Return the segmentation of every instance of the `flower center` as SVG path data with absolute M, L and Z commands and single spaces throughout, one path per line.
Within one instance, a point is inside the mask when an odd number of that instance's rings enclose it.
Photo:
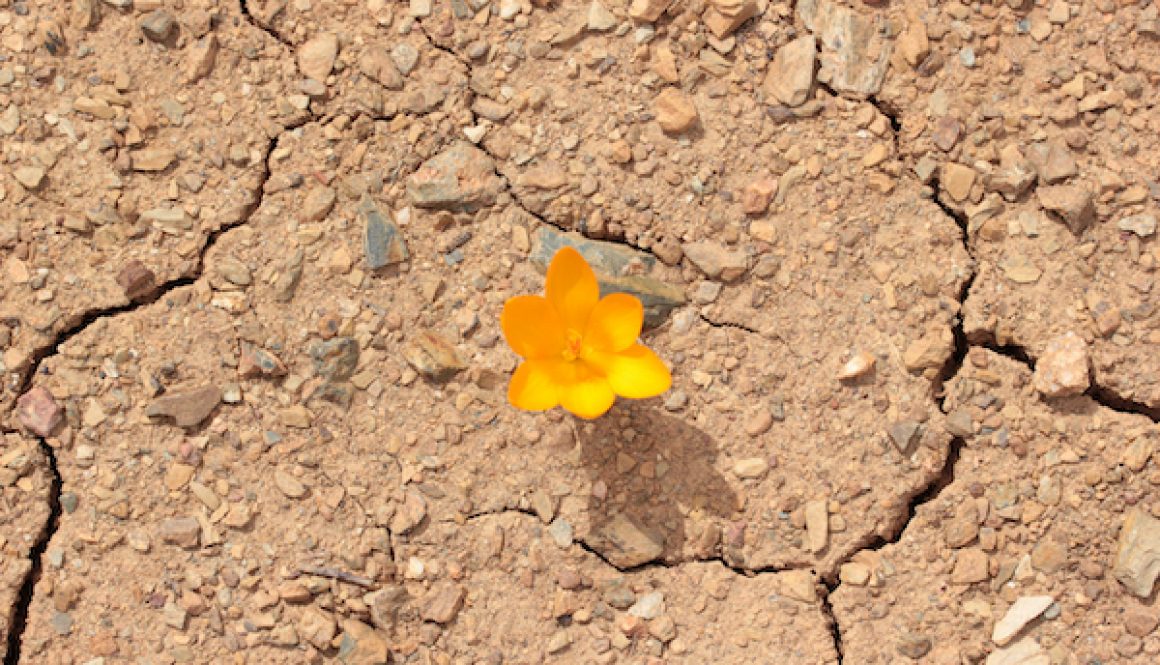
M 566 345 L 563 351 L 563 356 L 566 360 L 571 361 L 575 360 L 580 355 L 583 341 L 582 335 L 573 329 L 568 329 L 565 336 L 566 340 Z

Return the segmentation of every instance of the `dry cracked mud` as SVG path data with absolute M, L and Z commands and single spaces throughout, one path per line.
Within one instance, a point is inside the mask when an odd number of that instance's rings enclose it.
M 804 0 L 288 0 L 0 0 L 0 516 L 0 648 L 4 663 L 212 663 L 1147 663 L 1160 657 L 1155 581 L 1159 571 L 1160 316 L 1155 300 L 1160 148 L 1160 3 L 1148 0 L 943 2 Z M 515 411 L 504 395 L 516 359 L 498 331 L 504 300 L 542 289 L 544 265 L 562 243 L 579 247 L 607 290 L 634 292 L 647 306 L 645 341 L 673 368 L 673 390 L 655 399 L 619 403 L 599 421 Z

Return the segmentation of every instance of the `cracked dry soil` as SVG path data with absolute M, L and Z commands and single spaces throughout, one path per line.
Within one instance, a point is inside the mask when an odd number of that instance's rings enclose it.
M 1160 541 L 1156 448 L 1160 407 L 1160 318 L 1155 303 L 1160 9 L 1156 2 L 878 2 L 726 0 L 451 1 L 0 0 L 0 410 L 0 649 L 5 663 L 204 663 L 1148 663 L 1160 656 L 1154 586 Z M 673 366 L 674 389 L 659 399 L 620 404 L 595 423 L 511 410 L 503 394 L 515 358 L 497 334 L 504 298 L 541 289 L 544 261 L 563 242 L 580 245 L 608 289 L 635 292 L 648 307 L 647 341 Z

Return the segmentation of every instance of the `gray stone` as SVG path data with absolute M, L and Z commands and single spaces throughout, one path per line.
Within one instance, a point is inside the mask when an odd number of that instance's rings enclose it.
M 661 615 L 664 611 L 664 598 L 662 593 L 658 591 L 654 591 L 641 596 L 628 610 L 629 615 L 638 617 L 642 619 L 649 620 L 653 619 Z
M 1157 219 L 1154 215 L 1148 214 L 1137 214 L 1120 219 L 1117 223 L 1118 228 L 1123 231 L 1131 232 L 1142 238 L 1147 238 L 1151 236 L 1155 233 L 1157 226 Z
M 397 68 L 404 76 L 408 75 L 414 70 L 417 65 L 419 57 L 419 53 L 415 47 L 405 42 L 396 45 L 391 51 L 391 56 Z
M 408 259 L 409 253 L 405 242 L 399 229 L 391 219 L 390 215 L 381 210 L 368 195 L 363 197 L 358 209 L 365 222 L 363 244 L 367 268 L 374 270 L 400 263 Z
M 417 207 L 458 211 L 473 211 L 493 204 L 505 184 L 496 174 L 495 162 L 485 152 L 466 142 L 458 142 L 450 148 L 426 161 L 407 181 L 407 192 Z
M 158 43 L 168 43 L 175 34 L 177 27 L 176 20 L 170 12 L 158 9 L 150 13 L 143 18 L 140 24 L 140 28 L 145 36 L 152 41 Z
M 565 549 L 569 547 L 573 544 L 573 529 L 570 523 L 562 517 L 557 517 L 548 527 L 547 531 L 557 546 Z
M 349 379 L 357 369 L 360 353 L 359 345 L 353 338 L 345 337 L 338 337 L 312 345 L 310 352 L 316 374 L 329 381 L 339 381 Z
M 644 308 L 644 324 L 647 329 L 661 325 L 675 308 L 686 303 L 683 289 L 648 276 L 656 262 L 656 258 L 649 254 L 632 249 L 620 244 L 587 239 L 578 234 L 561 232 L 552 227 L 543 226 L 536 232 L 530 259 L 538 268 L 545 271 L 555 253 L 563 246 L 575 247 L 592 267 L 597 277 L 602 297 L 611 293 L 627 293 L 639 298 Z M 644 274 L 628 272 L 639 266 Z

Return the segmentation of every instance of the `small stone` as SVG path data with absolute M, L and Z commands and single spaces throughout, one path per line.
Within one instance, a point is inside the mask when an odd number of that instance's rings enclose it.
M 400 72 L 394 60 L 386 48 L 380 45 L 374 45 L 367 48 L 359 59 L 359 70 L 365 75 L 389 90 L 399 91 L 403 89 L 405 85 L 404 75 Z
M 843 381 L 856 379 L 865 375 L 873 369 L 876 362 L 875 355 L 865 351 L 860 351 L 853 354 L 850 358 L 843 366 L 838 374 L 838 379 Z
M 213 72 L 220 46 L 217 36 L 212 33 L 199 39 L 189 48 L 186 56 L 184 69 L 187 83 L 191 84 L 209 76 Z
M 673 1 L 671 0 L 632 0 L 628 12 L 631 18 L 637 21 L 644 22 L 656 22 Z
M 887 144 L 879 142 L 874 144 L 863 156 L 862 162 L 863 168 L 873 168 L 884 162 L 890 157 L 891 149 Z
M 671 134 L 681 134 L 693 127 L 698 122 L 698 113 L 692 99 L 678 88 L 672 87 L 666 87 L 654 100 L 654 109 L 657 120 L 664 132 Z
M 816 602 L 818 597 L 816 580 L 810 570 L 800 569 L 793 569 L 778 574 L 777 581 L 781 593 L 788 597 L 801 602 L 811 604 Z
M 297 626 L 300 637 L 321 650 L 328 651 L 332 649 L 332 641 L 337 631 L 337 627 L 332 617 L 313 607 L 309 607 L 302 613 Z
M 908 65 L 914 68 L 918 68 L 930 54 L 930 45 L 928 33 L 924 22 L 920 20 L 911 20 L 896 42 L 896 46 Z
M 1095 219 L 1095 209 L 1092 193 L 1087 189 L 1072 185 L 1057 185 L 1036 187 L 1035 193 L 1041 205 L 1047 210 L 1059 216 L 1073 233 L 1079 233 L 1092 223 Z
M 1078 174 L 1078 166 L 1066 144 L 1061 141 L 1052 141 L 1033 144 L 1027 148 L 1027 158 L 1037 172 L 1041 181 L 1045 184 L 1054 185 L 1062 182 Z
M 165 170 L 171 166 L 176 160 L 176 153 L 171 149 L 146 149 L 135 151 L 129 153 L 133 170 L 141 172 L 160 172 Z
M 547 530 L 549 535 L 559 548 L 566 549 L 573 544 L 573 529 L 570 523 L 561 517 L 557 517 L 549 525 Z
M 391 532 L 398 534 L 405 534 L 419 525 L 427 515 L 427 502 L 420 493 L 412 490 L 405 491 L 403 503 L 397 505 L 396 510 L 390 522 Z
M 287 375 L 287 368 L 278 357 L 268 351 L 247 342 L 242 342 L 238 363 L 238 375 L 244 378 L 271 377 L 281 377 Z
M 1003 646 L 1009 643 L 1026 625 L 1040 616 L 1054 601 L 1053 596 L 1023 596 L 1016 600 L 1001 619 L 995 625 L 992 632 L 992 639 L 998 646 Z
M 13 174 L 17 181 L 27 190 L 34 191 L 38 189 L 44 181 L 45 175 L 45 169 L 38 167 L 25 166 L 16 168 Z
M 930 638 L 922 634 L 911 632 L 906 632 L 901 636 L 896 644 L 896 649 L 899 654 L 915 660 L 922 658 L 931 650 L 932 642 Z
M 590 5 L 587 15 L 587 26 L 589 30 L 602 32 L 610 30 L 617 26 L 618 22 L 617 18 L 598 0 L 593 0 Z
M 50 621 L 54 631 L 59 636 L 66 636 L 71 633 L 73 622 L 71 615 L 65 612 L 55 612 Z
M 1025 637 L 1007 646 L 997 649 L 986 658 L 985 665 L 1048 665 L 1054 661 L 1032 637 Z
M 304 484 L 292 475 L 281 470 L 275 470 L 273 477 L 275 485 L 283 494 L 289 498 L 296 499 L 303 497 L 306 493 L 306 488 Z
M 720 243 L 708 240 L 684 243 L 681 248 L 685 256 L 710 279 L 719 279 L 725 282 L 731 282 L 736 280 L 744 274 L 748 267 L 748 258 L 742 250 L 728 250 Z
M 656 591 L 645 594 L 638 598 L 634 604 L 628 609 L 628 614 L 642 619 L 649 620 L 653 619 L 661 615 L 664 611 L 664 598 L 661 592 Z
M 140 22 L 140 28 L 145 36 L 153 42 L 164 44 L 170 41 L 175 34 L 177 27 L 176 19 L 170 12 L 159 9 L 148 13 Z
M 163 521 L 160 528 L 160 537 L 163 542 L 176 545 L 185 549 L 194 549 L 198 547 L 200 538 L 201 526 L 197 519 L 192 517 L 172 518 Z
M 343 622 L 343 633 L 339 646 L 338 657 L 340 661 L 348 665 L 385 665 L 390 662 L 389 646 L 386 640 L 371 627 L 364 623 L 353 619 L 348 619 Z
M 704 23 L 718 40 L 722 40 L 727 38 L 741 26 L 744 22 L 757 15 L 759 8 L 757 0 L 710 0 L 708 8 L 701 17 Z
M 975 547 L 959 550 L 951 575 L 951 583 L 956 584 L 971 584 L 985 581 L 990 578 L 987 555 L 980 549 Z
M 806 550 L 812 553 L 818 553 L 825 549 L 828 542 L 829 526 L 829 515 L 826 500 L 815 500 L 807 503 L 804 510 L 806 527 Z
M 1034 569 L 1050 574 L 1059 571 L 1067 564 L 1067 556 L 1068 550 L 1066 545 L 1053 540 L 1045 540 L 1038 543 L 1031 553 L 1031 564 Z
M 322 33 L 308 40 L 298 48 L 297 59 L 299 70 L 307 77 L 324 82 L 331 72 L 337 57 L 338 49 L 338 39 L 334 33 Z
M 1157 627 L 1160 618 L 1152 611 L 1140 608 L 1127 611 L 1123 616 L 1123 620 L 1124 626 L 1128 633 L 1136 637 L 1143 638 L 1151 634 Z
M 63 421 L 63 410 L 56 402 L 52 394 L 45 388 L 41 386 L 35 386 L 17 399 L 16 406 L 17 416 L 22 426 L 37 436 L 44 437 L 50 436 Z
M 372 271 L 391 265 L 395 265 L 408 259 L 409 255 L 407 247 L 400 231 L 388 213 L 384 213 L 369 196 L 365 196 L 359 206 L 359 212 L 365 220 L 363 246 L 367 267 Z
M 638 566 L 660 557 L 664 550 L 662 536 L 652 529 L 642 525 L 624 514 L 616 514 L 610 521 L 599 529 L 591 545 L 615 566 L 622 569 Z
M 1138 508 L 1133 508 L 1126 517 L 1121 528 L 1116 559 L 1112 572 L 1114 576 L 1128 591 L 1141 598 L 1147 598 L 1151 596 L 1156 579 L 1160 574 L 1160 521 Z
M 568 648 L 572 643 L 572 638 L 567 630 L 561 629 L 555 631 L 547 643 L 547 651 L 551 654 L 558 654 Z
M 956 202 L 962 202 L 966 200 L 975 181 L 976 171 L 969 166 L 953 162 L 944 165 L 941 184 L 949 196 Z
M 1139 214 L 1122 218 L 1117 222 L 1117 226 L 1120 230 L 1133 233 L 1142 238 L 1147 238 L 1152 236 L 1156 232 L 1157 224 L 1157 220 L 1156 216 L 1148 214 Z
M 748 215 L 760 215 L 766 212 L 778 188 L 778 181 L 773 178 L 762 178 L 747 185 L 741 192 L 741 203 L 743 211 Z
M 462 586 L 451 583 L 444 583 L 429 593 L 424 600 L 421 615 L 424 620 L 442 624 L 447 624 L 454 620 L 462 606 L 466 593 Z
M 123 265 L 116 275 L 115 280 L 130 301 L 135 302 L 145 298 L 152 294 L 156 288 L 156 276 L 141 260 L 134 259 Z
M 435 333 L 428 331 L 419 331 L 410 337 L 402 350 L 403 357 L 413 368 L 428 379 L 435 382 L 446 382 L 459 372 L 466 369 L 467 365 L 453 344 Z
M 407 192 L 417 207 L 458 211 L 474 211 L 493 204 L 504 185 L 497 175 L 494 160 L 486 153 L 467 142 L 457 142 L 451 147 L 426 161 L 407 181 Z
M 816 37 L 811 34 L 806 34 L 790 42 L 779 49 L 765 76 L 762 87 L 766 94 L 785 106 L 794 107 L 799 106 L 806 102 L 814 83 L 815 63 L 817 55 Z
M 855 586 L 864 586 L 869 582 L 871 571 L 867 565 L 857 562 L 849 562 L 844 564 L 840 567 L 839 574 L 840 581 L 844 583 L 848 583 Z
M 1061 397 L 1082 394 L 1090 385 L 1090 366 L 1086 344 L 1083 339 L 1071 331 L 1051 340 L 1042 356 L 1036 364 L 1033 379 L 1033 384 L 1036 390 L 1047 397 Z
M 954 337 L 953 332 L 949 326 L 938 325 L 930 327 L 924 336 L 913 342 L 908 346 L 903 355 L 904 366 L 911 372 L 921 372 L 927 370 L 935 370 L 941 368 L 954 351 Z
M 962 124 L 957 118 L 948 115 L 940 118 L 936 123 L 931 136 L 932 141 L 937 147 L 945 152 L 949 152 L 958 142 L 963 128 Z
M 418 63 L 419 57 L 419 51 L 415 47 L 408 43 L 404 42 L 400 42 L 393 47 L 390 53 L 392 59 L 395 66 L 403 76 L 407 76 L 414 70 Z
M 741 459 L 734 463 L 733 470 L 734 474 L 743 479 L 753 479 L 763 477 L 767 472 L 769 468 L 769 464 L 767 460 L 759 457 Z
M 165 395 L 153 401 L 145 410 L 145 415 L 152 418 L 157 417 L 169 417 L 173 419 L 176 426 L 184 428 L 191 428 L 196 426 L 208 417 L 221 401 L 221 391 L 217 386 L 205 385 L 198 388 Z
M 326 218 L 334 207 L 337 197 L 336 191 L 329 187 L 317 187 L 310 190 L 305 197 L 300 212 L 302 219 L 308 222 L 319 222 Z

